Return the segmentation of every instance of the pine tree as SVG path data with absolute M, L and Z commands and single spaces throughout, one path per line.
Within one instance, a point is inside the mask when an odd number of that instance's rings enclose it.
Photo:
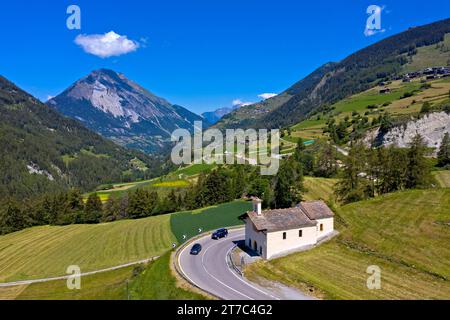
M 348 203 L 362 200 L 367 198 L 366 190 L 368 182 L 367 177 L 363 176 L 366 174 L 366 150 L 362 144 L 357 144 L 351 148 L 349 154 L 344 161 L 344 168 L 340 182 L 336 186 L 336 194 L 339 200 L 343 201 L 344 203 Z
M 429 113 L 431 109 L 431 105 L 428 101 L 424 103 L 423 103 L 420 113 L 423 114 Z
M 294 158 L 290 158 L 284 163 L 281 166 L 275 180 L 274 197 L 275 206 L 278 208 L 288 208 L 296 205 L 302 198 L 301 192 L 303 191 L 303 175 L 301 166 L 296 162 Z
M 90 224 L 97 223 L 99 222 L 102 215 L 103 205 L 99 196 L 95 193 L 96 194 L 92 194 L 88 197 L 84 210 L 84 214 L 82 218 L 82 222 Z
M 449 166 L 450 164 L 450 137 L 449 133 L 446 133 L 443 138 L 442 141 L 438 154 L 438 166 L 442 167 Z
M 16 200 L 12 199 L 8 199 L 1 204 L 0 213 L 0 235 L 9 233 L 17 231 L 22 229 L 28 226 L 28 222 L 25 213 L 21 210 L 20 205 Z
M 118 199 L 114 197 L 109 197 L 104 206 L 103 213 L 101 220 L 101 221 L 106 222 L 111 222 L 117 220 L 120 215 L 120 199 Z
M 326 144 L 322 149 L 319 154 L 316 165 L 315 170 L 315 175 L 317 176 L 329 178 L 337 173 L 337 162 L 336 164 L 337 158 L 336 150 L 331 144 Z
M 149 192 L 145 190 L 141 189 L 137 189 L 136 191 L 129 193 L 128 198 L 128 203 L 127 212 L 130 218 L 134 219 L 147 217 L 153 215 L 159 203 L 159 198 L 157 192 Z
M 408 155 L 408 163 L 406 175 L 406 181 L 405 185 L 407 189 L 419 188 L 428 186 L 431 180 L 431 176 L 430 169 L 427 162 L 425 157 L 426 153 L 426 147 L 423 139 L 420 135 L 416 135 L 413 139 L 410 145 L 410 148 L 407 153 Z

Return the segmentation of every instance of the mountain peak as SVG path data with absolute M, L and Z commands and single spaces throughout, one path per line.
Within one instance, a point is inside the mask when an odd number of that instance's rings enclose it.
M 50 100 L 48 104 L 67 116 L 77 119 L 90 128 L 127 146 L 131 146 L 146 151 L 150 151 L 170 141 L 171 132 L 178 128 L 193 129 L 193 121 L 202 121 L 201 117 L 179 106 L 175 106 L 166 100 L 155 95 L 129 79 L 125 75 L 109 69 L 98 69 L 79 80 L 58 96 Z

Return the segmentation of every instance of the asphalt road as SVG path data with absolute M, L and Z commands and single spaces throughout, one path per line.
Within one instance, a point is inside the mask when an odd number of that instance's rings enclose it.
M 227 254 L 235 247 L 235 241 L 243 240 L 245 237 L 243 229 L 230 231 L 228 237 L 220 240 L 212 240 L 210 236 L 206 236 L 190 243 L 180 253 L 178 259 L 180 270 L 189 281 L 198 287 L 225 300 L 281 300 L 285 299 L 300 300 L 307 300 L 311 298 L 295 290 L 285 287 L 278 286 L 271 288 L 264 288 L 245 279 L 229 268 L 226 260 Z M 199 243 L 203 246 L 200 254 L 196 256 L 190 255 L 190 250 L 195 243 Z

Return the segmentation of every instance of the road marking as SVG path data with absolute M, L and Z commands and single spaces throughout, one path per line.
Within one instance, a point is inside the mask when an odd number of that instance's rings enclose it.
M 179 257 L 178 261 L 179 259 L 179 266 L 180 270 L 189 281 L 193 284 L 199 288 L 203 288 L 200 286 L 187 275 L 184 271 L 182 267 L 181 260 L 180 262 L 180 257 L 182 256 L 184 252 L 188 247 L 187 245 L 180 253 Z
M 240 277 L 234 272 L 229 268 L 228 267 L 229 272 L 230 272 L 238 279 L 245 284 L 258 291 L 264 294 L 265 295 L 270 297 L 276 300 L 282 300 L 264 291 L 249 283 Z M 227 262 L 227 258 L 228 254 L 237 246 L 235 246 L 229 249 L 225 257 L 225 262 L 228 266 Z
M 219 242 L 211 245 L 204 250 L 201 255 L 201 261 L 203 268 L 208 275 L 222 285 L 229 289 L 250 300 L 256 300 L 229 286 L 210 273 L 207 269 L 204 260 L 207 253 L 210 249 L 220 244 L 223 244 L 223 242 Z M 227 263 L 227 256 L 230 252 L 236 246 L 232 246 L 227 252 L 225 256 L 225 263 L 227 270 L 233 274 L 233 276 L 240 280 L 243 283 L 249 287 L 271 298 L 276 300 L 280 300 L 280 299 L 266 292 L 247 282 L 243 279 L 237 276 L 229 267 Z M 185 275 L 185 277 L 195 285 L 200 288 L 203 286 L 200 286 L 187 275 L 184 271 L 180 262 L 179 264 L 181 272 Z M 181 257 L 184 255 L 185 251 L 190 246 L 186 246 L 181 252 L 179 256 L 179 259 L 181 263 Z M 227 240 L 233 240 L 242 237 L 242 235 L 238 235 L 240 236 L 228 237 Z M 204 237 L 196 240 L 201 241 L 209 236 Z M 242 230 L 237 230 L 233 232 L 239 232 Z
M 241 295 L 245 297 L 250 300 L 254 300 L 254 299 L 242 293 L 227 285 L 211 274 L 207 269 L 204 263 L 204 258 L 208 250 L 213 247 L 217 245 L 218 244 L 215 244 L 207 248 L 202 256 L 202 265 L 207 274 L 218 282 L 224 286 Z M 234 238 L 230 238 L 233 239 L 235 239 Z M 238 237 L 234 237 L 236 238 Z M 228 267 L 227 268 L 228 270 Z
M 206 268 L 204 262 L 204 257 L 207 251 L 212 247 L 216 245 L 217 244 L 213 244 L 213 245 L 208 247 L 202 254 L 202 265 L 207 274 L 222 285 L 243 296 L 250 300 L 255 300 L 250 297 L 232 288 L 221 281 L 212 275 Z M 186 247 L 180 252 L 179 259 L 179 264 L 180 270 L 191 283 L 200 288 L 202 288 L 203 287 L 199 285 L 194 281 L 193 281 L 191 277 L 189 277 L 183 269 L 182 267 L 181 258 L 184 254 L 184 253 L 189 246 L 187 244 Z M 204 237 L 200 239 L 197 239 L 197 241 L 201 241 L 204 238 L 209 237 L 207 236 Z M 231 238 L 227 238 L 230 239 L 234 239 L 240 237 L 238 236 Z

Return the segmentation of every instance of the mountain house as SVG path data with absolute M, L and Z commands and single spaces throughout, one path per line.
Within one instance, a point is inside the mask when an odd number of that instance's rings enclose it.
M 331 235 L 334 231 L 334 214 L 324 201 L 314 201 L 302 202 L 297 206 L 293 208 L 269 210 L 262 211 L 262 201 L 259 199 L 253 199 L 253 210 L 246 213 L 240 217 L 245 223 L 245 240 L 246 246 L 265 259 L 270 259 L 307 248 L 312 246 Z

